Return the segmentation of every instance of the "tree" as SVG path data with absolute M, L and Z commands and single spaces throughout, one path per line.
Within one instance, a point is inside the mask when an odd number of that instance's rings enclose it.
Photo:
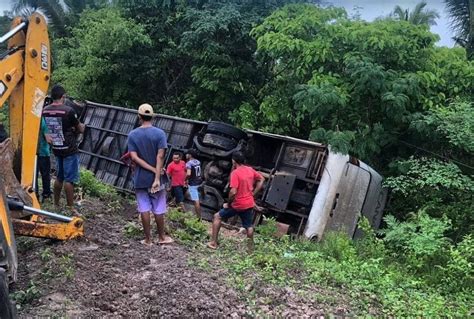
M 113 8 L 106 8 L 95 11 L 85 11 L 81 16 L 79 23 L 71 31 L 72 36 L 55 40 L 57 66 L 53 74 L 53 82 L 61 82 L 73 97 L 87 99 L 92 99 L 106 103 L 134 104 L 134 106 L 143 101 L 140 88 L 142 84 L 136 80 L 140 78 L 140 73 L 145 73 L 154 65 L 140 64 L 144 61 L 137 58 L 141 51 L 151 45 L 151 41 L 143 27 L 132 20 L 124 18 L 118 10 Z
M 45 15 L 53 26 L 53 31 L 59 35 L 64 35 L 66 32 L 65 26 L 66 24 L 66 14 L 63 6 L 60 0 L 17 0 L 13 2 L 13 10 L 15 14 L 19 15 L 28 16 L 32 14 L 32 12 L 38 11 Z
M 13 9 L 14 13 L 19 15 L 28 16 L 34 11 L 38 11 L 46 16 L 52 26 L 52 33 L 61 36 L 65 36 L 68 31 L 68 27 L 72 25 L 74 21 L 77 22 L 77 18 L 80 13 L 87 8 L 98 8 L 106 5 L 110 2 L 106 0 L 67 0 L 63 1 L 57 0 L 13 0 Z
M 451 22 L 451 26 L 456 35 L 453 39 L 460 45 L 466 49 L 469 60 L 474 58 L 474 4 L 472 0 L 445 0 L 446 7 L 450 15 Z
M 427 25 L 436 25 L 436 19 L 440 17 L 437 11 L 435 10 L 426 9 L 427 3 L 424 1 L 418 3 L 412 11 L 408 9 L 404 9 L 397 5 L 391 14 L 395 19 L 402 21 L 407 21 L 413 24 L 418 25 L 426 24 Z
M 13 17 L 12 18 L 12 13 L 8 11 L 4 11 L 2 16 L 0 16 L 0 36 L 1 36 L 10 30 L 11 24 Z M 7 42 L 0 44 L 0 50 L 5 50 L 7 47 Z
M 253 114 L 254 128 L 311 139 L 331 145 L 333 150 L 355 155 L 379 170 L 386 176 L 393 176 L 391 185 L 395 190 L 390 211 L 403 219 L 410 213 L 424 208 L 433 217 L 448 216 L 454 225 L 451 237 L 457 239 L 471 231 L 473 199 L 472 190 L 474 186 L 469 167 L 473 167 L 473 118 L 472 102 L 474 98 L 474 63 L 467 60 L 462 48 L 438 48 L 434 45 L 438 37 L 430 32 L 427 27 L 390 19 L 369 22 L 349 20 L 344 9 L 330 8 L 325 9 L 306 5 L 290 5 L 273 13 L 251 31 L 257 42 L 257 57 L 260 69 L 269 71 L 265 83 L 258 95 L 259 103 L 249 110 L 248 104 L 241 114 Z

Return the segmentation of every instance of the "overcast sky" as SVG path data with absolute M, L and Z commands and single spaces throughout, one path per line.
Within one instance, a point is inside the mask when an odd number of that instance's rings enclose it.
M 421 0 L 325 0 L 325 2 L 331 3 L 336 6 L 340 6 L 345 7 L 350 16 L 355 13 L 354 8 L 358 7 L 361 15 L 362 19 L 370 21 L 378 17 L 388 15 L 397 4 L 404 8 L 414 8 L 415 6 Z M 437 45 L 446 46 L 453 46 L 452 36 L 453 35 L 449 27 L 448 15 L 445 11 L 443 0 L 426 0 L 428 4 L 428 8 L 437 10 L 441 17 L 437 21 L 437 25 L 431 28 L 432 32 L 439 34 L 441 38 Z M 6 10 L 11 10 L 11 0 L 0 0 L 0 13 Z
M 388 15 L 396 5 L 400 5 L 403 8 L 413 9 L 420 0 L 325 0 L 336 6 L 340 6 L 345 7 L 350 16 L 355 13 L 354 7 L 359 7 L 359 11 L 363 20 L 370 21 L 378 17 Z M 431 27 L 431 31 L 438 34 L 441 38 L 437 45 L 452 47 L 454 43 L 452 39 L 453 35 L 449 27 L 449 22 L 448 17 L 443 0 L 425 0 L 428 4 L 426 8 L 430 9 L 434 9 L 439 13 L 440 18 L 436 20 L 437 25 Z

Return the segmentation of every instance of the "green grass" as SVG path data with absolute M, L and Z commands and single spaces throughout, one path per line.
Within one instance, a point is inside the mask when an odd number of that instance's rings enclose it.
M 107 201 L 108 205 L 112 205 L 119 200 L 119 195 L 115 188 L 99 181 L 91 171 L 83 169 L 81 169 L 80 173 L 80 177 L 79 186 L 85 194 L 102 200 Z
M 138 223 L 134 222 L 127 222 L 124 227 L 124 233 L 126 237 L 133 239 L 137 239 L 142 237 L 143 236 L 143 232 L 141 227 Z
M 469 239 L 464 247 L 450 246 L 443 240 L 439 240 L 440 247 L 434 248 L 434 241 L 417 240 L 417 237 L 424 238 L 430 234 L 423 233 L 423 228 L 414 227 L 420 233 L 405 234 L 406 245 L 412 245 L 412 249 L 421 260 L 431 263 L 431 267 L 420 267 L 418 259 L 412 261 L 399 257 L 400 251 L 391 247 L 393 241 L 381 239 L 363 223 L 362 226 L 367 234 L 364 239 L 357 241 L 349 240 L 343 233 L 327 233 L 323 242 L 317 243 L 302 239 L 292 241 L 287 235 L 279 239 L 271 235 L 277 231 L 273 220 L 258 228 L 255 237 L 255 252 L 247 255 L 243 241 L 235 238 L 221 238 L 219 249 L 212 252 L 202 247 L 207 238 L 204 227 L 196 227 L 191 215 L 176 210 L 167 215 L 174 229 L 173 233 L 181 242 L 193 244 L 196 254 L 190 261 L 192 265 L 208 271 L 213 268 L 220 267 L 227 269 L 231 286 L 236 287 L 249 301 L 256 297 L 250 287 L 261 284 L 273 285 L 283 287 L 292 287 L 313 300 L 337 305 L 334 295 L 343 294 L 350 297 L 353 310 L 359 315 L 364 315 L 376 308 L 381 316 L 455 317 L 466 317 L 474 310 L 474 298 L 472 294 L 472 272 L 468 271 L 472 265 L 473 254 Z M 448 272 L 427 272 L 426 269 L 447 267 L 453 264 L 458 265 L 449 267 L 459 272 L 458 278 L 446 279 Z M 432 233 L 436 225 L 425 217 L 421 219 L 426 224 L 424 227 Z M 328 295 L 312 292 L 311 285 L 333 293 Z M 459 285 L 453 290 L 452 280 L 464 281 L 464 285 Z M 389 231 L 398 232 L 397 227 L 407 227 L 394 225 Z M 445 257 L 450 254 L 459 259 Z M 440 232 L 446 230 L 439 226 Z M 411 223 L 418 223 L 415 218 Z
M 22 305 L 25 305 L 30 303 L 37 299 L 40 296 L 41 292 L 34 281 L 30 281 L 27 288 L 26 289 L 17 291 L 11 294 L 10 294 L 12 299 L 17 303 L 17 308 L 21 308 Z

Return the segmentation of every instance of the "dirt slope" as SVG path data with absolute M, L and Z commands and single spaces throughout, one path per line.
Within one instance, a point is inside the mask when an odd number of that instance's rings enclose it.
M 124 209 L 120 209 L 121 214 L 106 212 L 107 208 L 103 203 L 98 202 L 92 203 L 88 202 L 84 208 L 88 216 L 86 223 L 86 237 L 80 240 L 67 242 L 54 242 L 38 239 L 21 239 L 19 255 L 20 264 L 19 281 L 14 288 L 14 294 L 24 296 L 19 311 L 20 318 L 45 317 L 90 318 L 141 318 L 164 317 L 204 317 L 211 316 L 252 317 L 256 315 L 310 316 L 332 313 L 346 313 L 347 309 L 341 301 L 333 304 L 315 302 L 301 296 L 291 289 L 279 287 L 263 286 L 255 288 L 256 298 L 250 301 L 243 294 L 227 284 L 225 279 L 227 275 L 224 270 L 216 269 L 205 271 L 192 266 L 189 261 L 196 253 L 192 250 L 178 244 L 162 247 L 155 245 L 151 247 L 145 247 L 136 239 L 129 239 L 124 234 L 124 226 L 128 219 L 134 218 Z

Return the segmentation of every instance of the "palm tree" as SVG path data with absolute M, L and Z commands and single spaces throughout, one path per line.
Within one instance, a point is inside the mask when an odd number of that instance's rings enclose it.
M 474 59 L 474 0 L 445 0 L 445 3 L 450 16 L 451 23 L 451 27 L 456 35 L 453 39 L 457 42 L 456 43 L 466 48 L 467 54 L 469 59 Z
M 397 5 L 394 9 L 390 16 L 398 20 L 407 21 L 411 23 L 416 25 L 420 25 L 425 24 L 430 26 L 432 25 L 436 25 L 436 19 L 440 17 L 436 10 L 426 9 L 427 3 L 423 1 L 418 3 L 412 11 L 408 9 L 404 9 Z
M 66 18 L 64 7 L 62 5 L 60 0 L 14 0 L 13 3 L 13 10 L 15 14 L 25 16 L 29 16 L 33 12 L 38 11 L 45 15 L 52 26 L 52 31 L 60 35 L 64 35 L 66 32 L 65 24 Z
M 27 0 L 12 0 L 13 4 L 13 10 L 15 14 L 19 14 L 25 16 L 29 16 L 33 11 L 38 11 L 45 15 L 52 26 L 52 31 L 58 35 L 63 36 L 67 34 L 67 26 L 84 10 L 89 7 L 94 8 L 105 5 L 110 2 L 106 0 Z

